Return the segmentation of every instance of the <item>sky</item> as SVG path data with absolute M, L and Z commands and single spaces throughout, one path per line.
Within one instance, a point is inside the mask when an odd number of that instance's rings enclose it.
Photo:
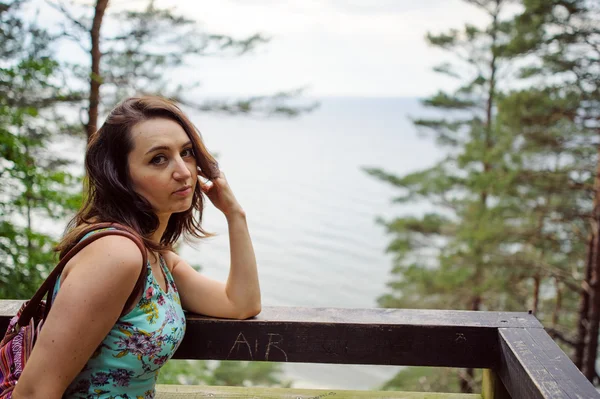
M 483 12 L 461 0 L 176 0 L 156 0 L 157 7 L 169 7 L 189 18 L 195 19 L 206 32 L 230 35 L 240 40 L 258 32 L 271 38 L 269 42 L 256 48 L 252 53 L 235 58 L 204 57 L 189 73 L 197 73 L 196 81 L 200 81 L 202 94 L 209 96 L 234 96 L 265 95 L 305 87 L 305 95 L 311 97 L 421 97 L 456 87 L 456 81 L 432 72 L 434 66 L 452 59 L 450 54 L 429 46 L 425 39 L 427 32 L 439 33 L 464 26 L 466 22 L 478 26 L 487 26 L 488 18 Z M 110 0 L 109 12 L 129 8 L 144 8 L 148 0 Z M 51 10 L 43 13 L 45 21 L 62 19 Z M 94 0 L 72 0 L 76 3 L 90 3 Z M 34 0 L 33 4 L 44 4 L 46 0 Z M 47 0 L 57 4 L 65 0 Z M 81 52 L 80 57 L 90 58 L 87 54 Z
M 172 0 L 156 2 L 160 6 L 174 6 L 187 17 L 197 19 L 208 32 L 233 35 L 240 38 L 259 32 L 271 37 L 271 41 L 257 49 L 251 54 L 235 59 L 204 58 L 198 69 L 204 95 L 245 95 L 266 94 L 300 87 L 304 87 L 308 96 L 397 97 L 421 97 L 456 85 L 450 78 L 435 75 L 432 66 L 448 59 L 448 55 L 427 45 L 424 38 L 428 31 L 438 33 L 461 26 L 466 22 L 478 25 L 486 24 L 486 17 L 482 12 L 460 0 Z M 133 3 L 121 0 L 113 5 Z

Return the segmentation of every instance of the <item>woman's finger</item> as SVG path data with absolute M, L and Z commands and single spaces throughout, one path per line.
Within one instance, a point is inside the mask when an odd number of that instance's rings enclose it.
M 213 183 L 211 182 L 201 183 L 201 188 L 204 193 L 208 193 L 211 189 L 213 187 Z

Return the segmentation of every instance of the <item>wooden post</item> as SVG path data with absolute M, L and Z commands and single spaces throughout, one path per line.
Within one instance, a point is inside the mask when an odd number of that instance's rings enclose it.
M 501 356 L 498 374 L 506 388 L 514 398 L 540 399 L 553 398 L 600 398 L 600 394 L 594 387 L 543 329 L 535 328 L 499 328 L 499 334 L 501 349 Z
M 482 399 L 511 399 L 511 397 L 507 391 L 499 377 L 493 370 L 489 369 L 483 369 L 482 392 Z

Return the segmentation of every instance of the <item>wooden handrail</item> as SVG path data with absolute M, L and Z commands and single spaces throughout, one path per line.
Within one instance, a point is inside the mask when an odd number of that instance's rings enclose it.
M 501 327 L 522 327 L 543 328 L 538 320 L 526 313 L 448 311 L 430 310 L 305 308 L 285 307 L 266 307 L 258 317 L 245 321 L 216 319 L 195 315 L 188 315 L 186 337 L 175 357 L 188 359 L 251 360 L 293 362 L 389 365 L 407 365 L 492 368 L 499 365 L 499 344 L 497 330 Z
M 486 312 L 438 310 L 265 307 L 259 316 L 248 320 L 217 319 L 188 313 L 186 336 L 174 357 L 182 359 L 247 360 L 264 361 L 354 364 L 465 367 L 492 369 L 499 377 L 497 392 L 506 390 L 511 398 L 600 398 L 600 394 L 547 334 L 541 324 L 532 314 L 516 312 Z M 0 330 L 4 331 L 11 317 L 15 315 L 22 301 L 0 300 Z

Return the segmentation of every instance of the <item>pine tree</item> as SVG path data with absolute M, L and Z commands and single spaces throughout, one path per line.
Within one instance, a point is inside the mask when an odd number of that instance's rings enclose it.
M 440 302 L 455 307 L 462 305 L 458 298 L 472 296 L 472 288 L 468 283 L 473 276 L 479 276 L 481 306 L 498 310 L 524 310 L 523 305 L 531 309 L 568 353 L 574 348 L 574 360 L 592 382 L 597 376 L 595 367 L 600 310 L 600 231 L 599 166 L 600 132 L 599 95 L 600 32 L 597 28 L 600 14 L 600 3 L 581 0 L 523 0 L 524 10 L 501 30 L 511 39 L 501 38 L 500 54 L 517 73 L 513 80 L 499 86 L 493 99 L 491 125 L 491 146 L 480 145 L 473 138 L 473 125 L 464 126 L 465 113 L 449 95 L 438 95 L 461 119 L 416 121 L 418 125 L 435 129 L 439 142 L 449 145 L 449 157 L 433 168 L 401 177 L 375 169 L 368 171 L 404 190 L 400 202 L 418 199 L 434 200 L 434 209 L 443 211 L 419 217 L 404 217 L 384 224 L 395 238 L 388 249 L 397 255 L 391 294 L 382 297 L 380 303 L 385 306 L 413 306 L 420 302 L 429 307 L 439 307 Z M 415 379 L 412 370 L 399 374 L 391 384 L 408 384 Z M 442 381 L 443 373 L 430 372 L 422 378 L 429 384 Z M 413 261 L 431 253 L 432 241 L 441 248 L 421 264 Z M 464 201 L 477 192 L 482 200 L 480 206 Z M 470 140 L 455 140 L 458 131 L 468 132 Z M 478 174 L 468 167 L 472 161 L 481 162 Z M 514 91 L 516 81 L 527 88 Z M 438 71 L 454 74 L 446 65 Z M 445 270 L 454 270 L 458 274 L 448 274 Z
M 565 350 L 571 352 L 573 340 L 570 336 L 576 324 L 576 303 L 580 292 L 579 277 L 583 269 L 586 249 L 585 237 L 587 229 L 586 220 L 591 209 L 589 200 L 592 196 L 594 157 L 594 137 L 576 126 L 575 119 L 580 102 L 579 94 L 562 87 L 532 88 L 513 92 L 500 101 L 498 119 L 515 137 L 511 151 L 513 155 L 511 189 L 501 201 L 513 208 L 506 222 L 512 227 L 509 232 L 515 239 L 515 243 L 505 262 L 526 271 L 523 288 L 530 292 L 531 299 L 528 303 L 534 313 L 547 328 L 551 335 L 566 345 Z
M 393 201 L 404 204 L 416 201 L 430 203 L 431 211 L 423 215 L 409 215 L 381 222 L 393 238 L 387 250 L 394 254 L 393 280 L 389 284 L 391 292 L 381 297 L 378 304 L 385 307 L 440 308 L 479 310 L 518 307 L 523 301 L 510 289 L 521 277 L 518 272 L 503 265 L 502 260 L 508 247 L 504 245 L 506 208 L 497 200 L 509 186 L 510 176 L 506 169 L 505 151 L 512 146 L 512 135 L 496 123 L 497 103 L 502 94 L 500 80 L 511 62 L 506 50 L 510 37 L 511 21 L 503 19 L 501 13 L 505 2 L 501 0 L 469 1 L 489 16 L 489 23 L 483 30 L 468 24 L 462 31 L 456 30 L 437 35 L 428 34 L 427 39 L 431 45 L 448 51 L 460 59 L 460 63 L 437 66 L 436 71 L 461 80 L 461 86 L 453 93 L 440 92 L 423 102 L 425 106 L 438 110 L 440 117 L 414 120 L 416 127 L 434 134 L 438 143 L 447 149 L 447 157 L 432 167 L 400 177 L 377 168 L 365 168 L 368 173 L 396 187 L 402 193 Z M 461 392 L 472 392 L 475 384 L 474 370 L 459 373 Z
M 578 231 L 561 235 L 569 238 L 573 242 L 568 248 L 584 247 L 579 253 L 588 252 L 570 265 L 578 265 L 571 271 L 571 275 L 580 276 L 578 282 L 566 285 L 570 295 L 580 296 L 576 332 L 573 338 L 562 339 L 575 347 L 574 362 L 591 381 L 598 377 L 595 368 L 600 320 L 600 161 L 599 153 L 600 109 L 600 32 L 597 27 L 600 22 L 600 3 L 587 0 L 525 0 L 525 11 L 517 19 L 517 30 L 512 45 L 513 51 L 536 55 L 539 61 L 524 69 L 525 76 L 541 77 L 536 83 L 542 90 L 517 94 L 526 107 L 514 113 L 517 120 L 534 117 L 533 121 L 535 135 L 529 134 L 528 139 L 533 145 L 554 151 L 562 157 L 560 168 L 565 170 L 556 182 L 561 184 L 565 198 L 570 198 L 574 201 L 569 208 L 556 211 L 562 222 L 571 223 Z M 545 95 L 541 102 L 547 106 L 543 109 L 535 103 L 541 98 L 540 94 Z M 575 237 L 581 241 L 574 244 Z
M 77 185 L 78 179 L 68 172 L 68 161 L 50 152 L 47 147 L 58 138 L 57 129 L 69 126 L 56 112 L 57 105 L 80 100 L 79 94 L 65 91 L 59 79 L 57 62 L 53 59 L 50 49 L 51 38 L 46 31 L 35 23 L 25 21 L 21 13 L 25 1 L 14 1 L 10 3 L 0 3 L 0 109 L 0 243 L 0 298 L 26 298 L 33 294 L 54 262 L 52 236 L 42 230 L 42 222 L 63 217 L 78 205 L 79 197 Z

